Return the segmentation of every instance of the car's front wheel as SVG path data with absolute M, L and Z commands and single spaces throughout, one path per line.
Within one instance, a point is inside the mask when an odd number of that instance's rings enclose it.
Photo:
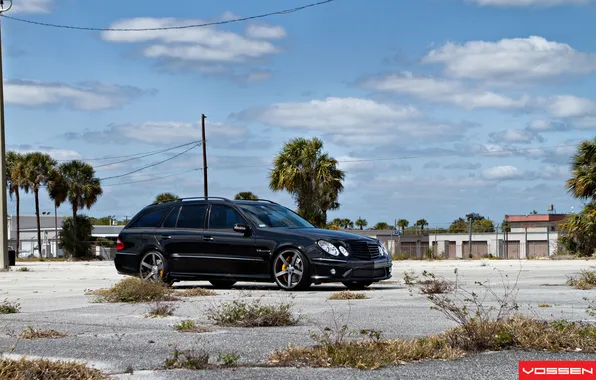
M 353 281 L 347 281 L 342 283 L 350 290 L 363 290 L 370 286 L 373 282 Z
M 297 250 L 286 250 L 277 254 L 275 257 L 272 268 L 274 278 L 278 286 L 284 290 L 303 290 L 308 288 L 311 284 L 309 269 L 309 264 L 304 254 Z
M 167 261 L 161 253 L 157 251 L 150 251 L 143 255 L 140 262 L 139 273 L 142 280 L 152 282 L 163 282 L 171 286 L 174 282 L 169 276 Z

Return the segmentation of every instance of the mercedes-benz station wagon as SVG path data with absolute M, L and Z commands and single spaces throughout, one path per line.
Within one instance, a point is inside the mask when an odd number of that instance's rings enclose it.
M 202 198 L 186 198 L 173 202 L 147 206 L 131 219 L 119 234 L 115 262 L 116 270 L 122 274 L 137 276 L 148 281 L 161 281 L 171 284 L 177 281 L 209 281 L 215 288 L 229 288 L 239 281 L 274 282 L 284 290 L 303 290 L 314 284 L 340 282 L 350 289 L 363 289 L 375 282 L 391 278 L 392 260 L 384 245 L 377 239 L 344 232 L 316 228 L 290 209 L 271 201 L 231 200 L 213 197 Z

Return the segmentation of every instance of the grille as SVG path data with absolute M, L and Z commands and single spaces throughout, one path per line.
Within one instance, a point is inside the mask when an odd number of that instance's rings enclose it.
M 382 256 L 380 255 L 378 244 L 374 243 L 358 241 L 352 241 L 347 243 L 352 254 L 355 258 L 368 260 L 372 259 L 376 259 Z

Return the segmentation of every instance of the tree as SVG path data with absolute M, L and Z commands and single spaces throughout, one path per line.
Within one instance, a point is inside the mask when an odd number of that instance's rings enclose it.
M 424 219 L 421 219 L 416 222 L 416 226 L 419 226 L 421 229 L 421 233 L 424 234 L 424 227 L 428 226 L 429 223 Z
M 235 195 L 234 199 L 237 200 L 255 200 L 255 201 L 259 199 L 259 197 L 255 194 L 249 191 L 245 192 L 239 192 L 239 193 Z
M 596 137 L 591 141 L 584 141 L 579 144 L 576 152 L 571 160 L 571 178 L 566 181 L 566 187 L 573 197 L 583 200 L 596 200 Z
M 323 147 L 323 141 L 317 138 L 310 139 L 296 138 L 285 143 L 281 150 L 274 159 L 273 168 L 269 173 L 270 182 L 269 186 L 272 191 L 287 191 L 292 195 L 298 207 L 298 213 L 315 225 L 322 226 L 327 224 L 326 212 L 334 207 L 339 208 L 339 204 L 336 205 L 339 194 L 343 191 L 343 181 L 346 174 L 338 168 L 338 162 L 327 153 L 322 151 Z
M 73 217 L 68 217 L 63 220 L 62 229 L 59 235 L 59 243 L 61 248 L 71 257 L 82 258 L 90 256 L 91 252 L 91 240 L 93 227 L 89 217 L 82 215 L 77 215 L 76 218 L 75 223 L 73 223 Z
M 40 256 L 42 256 L 42 245 L 39 209 L 39 191 L 42 186 L 47 185 L 49 180 L 55 169 L 57 162 L 47 154 L 39 152 L 25 154 L 25 179 L 27 182 L 27 186 L 33 191 L 35 200 L 35 207 L 37 226 L 37 237 Z
M 409 221 L 405 219 L 399 219 L 397 222 L 397 226 L 402 229 L 402 235 L 405 231 L 405 227 L 406 229 L 409 225 Z
M 90 165 L 82 161 L 74 160 L 60 165 L 59 169 L 64 181 L 67 191 L 67 198 L 72 207 L 73 234 L 72 236 L 76 239 L 79 235 L 77 231 L 77 211 L 85 208 L 89 209 L 96 203 L 98 199 L 103 193 L 99 179 L 95 177 L 95 169 Z
M 469 232 L 469 220 L 472 219 L 472 233 L 494 232 L 495 230 L 493 221 L 490 220 L 476 213 L 466 214 L 466 219 L 460 218 L 456 219 L 449 227 L 449 233 L 465 233 Z
M 354 222 L 347 218 L 343 219 L 341 219 L 341 226 L 345 229 L 349 228 L 353 228 L 354 224 Z
M 449 230 L 448 228 L 449 233 L 464 233 L 468 231 L 468 223 L 462 218 L 458 218 L 450 225 Z
M 157 195 L 153 203 L 154 204 L 160 204 L 164 203 L 173 202 L 179 200 L 179 196 L 172 193 L 166 192 L 165 193 L 161 193 Z
M 21 189 L 28 194 L 29 188 L 26 176 L 25 165 L 26 164 L 25 157 L 21 154 L 10 150 L 6 155 L 6 177 L 7 185 L 10 197 L 15 196 L 16 204 L 16 239 L 15 252 L 17 256 L 19 255 L 20 239 L 20 191 Z
M 385 230 L 389 229 L 389 227 L 388 223 L 384 222 L 378 222 L 373 228 L 373 230 Z
M 368 224 L 367 220 L 359 217 L 356 221 L 355 224 L 361 230 L 363 230 Z

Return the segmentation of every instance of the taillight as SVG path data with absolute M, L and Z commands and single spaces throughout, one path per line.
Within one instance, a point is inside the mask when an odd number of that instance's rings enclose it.
M 118 251 L 122 251 L 124 248 L 124 243 L 119 239 L 121 238 L 117 238 L 116 245 L 116 250 Z

